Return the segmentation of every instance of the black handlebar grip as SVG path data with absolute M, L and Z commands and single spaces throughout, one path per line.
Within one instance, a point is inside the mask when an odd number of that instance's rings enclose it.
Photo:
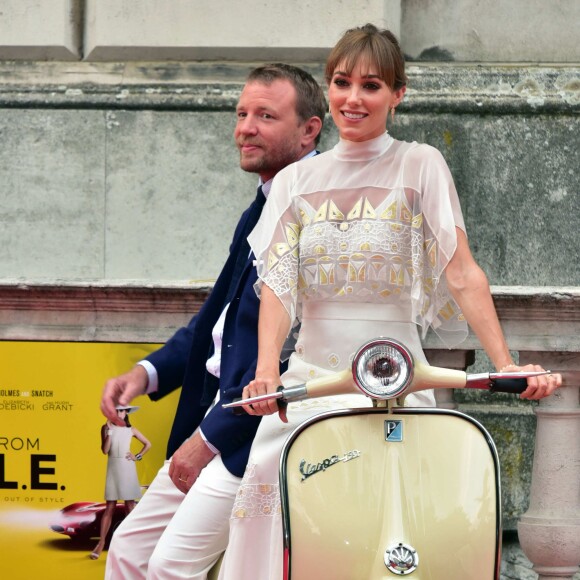
M 490 392 L 498 392 L 516 394 L 521 394 L 526 390 L 527 386 L 527 379 L 523 378 L 513 378 L 507 379 L 498 379 L 494 380 L 490 388 Z

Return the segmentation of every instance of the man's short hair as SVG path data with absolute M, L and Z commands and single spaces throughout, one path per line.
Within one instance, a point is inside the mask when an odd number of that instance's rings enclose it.
M 259 82 L 268 85 L 277 80 L 288 80 L 294 87 L 296 91 L 296 112 L 300 120 L 304 122 L 314 116 L 319 118 L 323 124 L 327 108 L 327 103 L 322 89 L 315 79 L 310 74 L 301 68 L 283 63 L 270 63 L 256 68 L 248 75 L 247 82 Z M 314 142 L 318 144 L 320 137 L 320 132 Z

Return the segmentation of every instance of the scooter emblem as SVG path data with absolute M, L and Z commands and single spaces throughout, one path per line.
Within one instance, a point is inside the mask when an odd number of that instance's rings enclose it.
M 311 476 L 321 471 L 326 471 L 326 469 L 340 462 L 347 462 L 353 459 L 360 457 L 361 453 L 358 449 L 346 452 L 343 456 L 334 455 L 316 464 L 307 463 L 303 458 L 300 463 L 299 469 L 302 476 L 301 481 L 305 480 Z
M 385 436 L 385 440 L 389 442 L 402 442 L 403 438 L 403 424 L 402 420 L 385 420 L 384 424 Z
M 386 550 L 384 557 L 384 561 L 387 568 L 393 573 L 399 575 L 406 575 L 415 571 L 419 563 L 419 558 L 417 552 L 412 546 L 402 543 L 398 543 Z

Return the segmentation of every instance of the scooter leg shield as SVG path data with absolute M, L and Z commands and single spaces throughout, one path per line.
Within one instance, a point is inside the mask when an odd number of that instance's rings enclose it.
M 281 459 L 281 487 L 285 542 L 288 563 L 287 578 L 298 580 L 329 578 L 334 580 L 387 579 L 403 575 L 416 580 L 493 580 L 499 578 L 500 514 L 499 470 L 496 450 L 490 436 L 478 422 L 458 412 L 436 409 L 362 409 L 331 412 L 315 417 L 297 429 L 286 444 Z

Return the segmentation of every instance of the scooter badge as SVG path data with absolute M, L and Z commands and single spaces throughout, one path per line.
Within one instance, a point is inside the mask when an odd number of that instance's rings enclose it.
M 384 424 L 385 434 L 385 440 L 389 442 L 402 442 L 403 438 L 403 422 L 400 420 L 385 420 Z
M 306 460 L 302 459 L 299 466 L 299 470 L 302 475 L 301 481 L 303 481 L 315 474 L 321 471 L 326 471 L 326 469 L 340 462 L 347 462 L 353 459 L 360 457 L 361 453 L 358 449 L 346 452 L 343 456 L 334 455 L 316 464 L 307 463 Z
M 402 543 L 398 543 L 386 550 L 384 557 L 384 561 L 387 568 L 393 573 L 397 575 L 406 575 L 412 573 L 418 567 L 419 559 L 417 552 L 412 546 Z

